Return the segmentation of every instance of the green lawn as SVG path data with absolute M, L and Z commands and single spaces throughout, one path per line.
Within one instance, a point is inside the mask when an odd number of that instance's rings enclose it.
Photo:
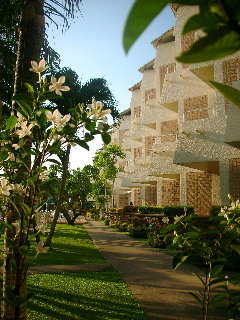
M 32 250 L 32 256 L 30 259 L 32 265 L 65 265 L 92 264 L 102 264 L 106 262 L 102 255 L 96 248 L 91 239 L 85 230 L 83 226 L 79 225 L 72 226 L 63 224 L 58 224 L 53 238 L 52 244 L 52 248 L 46 253 L 40 254 L 35 260 L 34 255 L 36 254 L 36 250 Z
M 136 301 L 132 296 L 120 277 L 116 271 L 108 271 L 104 272 L 88 272 L 70 273 L 44 274 L 28 275 L 28 286 L 29 292 L 33 295 L 28 304 L 28 320 L 77 320 L 145 320 L 147 319 L 142 309 L 140 309 Z M 43 265 L 64 264 L 68 265 L 106 263 L 106 262 L 91 240 L 86 231 L 82 226 L 57 225 L 57 229 L 53 239 L 53 248 L 47 253 L 41 254 L 35 259 L 32 257 L 34 265 Z
M 30 292 L 35 296 L 30 300 L 28 305 L 29 309 L 29 319 L 34 320 L 71 320 L 75 319 L 94 320 L 115 320 L 119 319 L 128 320 L 146 320 L 144 312 L 140 309 L 125 285 L 116 272 L 106 272 L 92 272 L 51 274 L 33 275 L 29 276 L 28 280 Z

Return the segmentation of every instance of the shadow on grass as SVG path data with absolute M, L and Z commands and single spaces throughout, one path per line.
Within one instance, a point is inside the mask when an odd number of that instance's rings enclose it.
M 102 273 L 83 273 L 75 274 L 69 273 L 54 275 L 42 275 L 39 277 L 33 276 L 28 290 L 35 295 L 28 303 L 29 310 L 29 319 L 34 320 L 50 319 L 67 320 L 80 319 L 93 320 L 97 319 L 142 320 L 146 319 L 142 310 L 138 308 L 137 304 L 127 290 L 126 286 L 122 282 L 115 272 L 106 272 Z

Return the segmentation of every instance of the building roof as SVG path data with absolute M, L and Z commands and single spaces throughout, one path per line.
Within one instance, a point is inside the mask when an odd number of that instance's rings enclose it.
M 129 108 L 120 113 L 121 116 L 131 115 L 131 108 Z
M 152 41 L 151 43 L 155 49 L 159 44 L 161 44 L 171 42 L 175 40 L 175 37 L 173 33 L 174 32 L 174 28 L 172 28 L 170 29 L 164 33 L 159 37 Z
M 174 14 L 175 15 L 176 15 L 178 8 L 182 5 L 176 4 L 169 4 L 171 9 L 172 9 L 172 10 Z
M 155 59 L 152 59 L 152 60 L 145 64 L 145 65 L 138 69 L 139 72 L 143 73 L 148 70 L 153 70 L 154 68 L 154 63 Z
M 128 89 L 130 91 L 134 91 L 140 89 L 141 83 L 141 81 L 137 83 Z

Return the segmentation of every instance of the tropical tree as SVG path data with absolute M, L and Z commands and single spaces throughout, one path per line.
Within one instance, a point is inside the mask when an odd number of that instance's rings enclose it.
M 96 152 L 96 154 L 93 160 L 93 165 L 96 171 L 94 177 L 93 176 L 92 196 L 95 201 L 97 207 L 103 208 L 107 203 L 111 194 L 111 189 L 118 172 L 123 170 L 116 165 L 118 159 L 124 159 L 126 156 L 121 147 L 115 144 L 110 144 L 112 145 L 107 145 L 103 146 L 103 148 Z
M 135 1 L 126 21 L 123 38 L 123 43 L 126 53 L 136 40 L 151 22 L 164 8 L 167 4 L 178 5 L 198 6 L 198 13 L 190 17 L 185 24 L 182 31 L 183 35 L 191 31 L 200 30 L 204 32 L 202 37 L 197 40 L 188 51 L 184 51 L 175 59 L 182 63 L 195 63 L 218 59 L 232 54 L 236 52 L 240 49 L 240 4 L 239 0 L 176 0 L 172 1 L 166 0 L 151 0 L 147 1 L 139 0 Z M 236 105 L 240 107 L 240 91 L 224 84 L 213 81 L 205 81 L 218 90 L 228 99 Z
M 116 122 L 119 116 L 119 112 L 116 107 L 116 101 L 112 93 L 108 87 L 108 84 L 106 80 L 102 78 L 91 79 L 84 84 L 80 82 L 77 74 L 71 68 L 63 68 L 55 74 L 56 78 L 64 74 L 68 75 L 65 84 L 72 88 L 71 92 L 65 92 L 63 99 L 57 99 L 52 106 L 54 108 L 58 108 L 65 115 L 70 109 L 75 107 L 80 103 L 83 107 L 84 112 L 84 107 L 92 101 L 93 97 L 99 101 L 98 103 L 94 102 L 101 109 L 106 110 L 110 110 L 113 118 Z M 65 187 L 68 174 L 69 160 L 71 149 L 71 145 L 69 143 L 62 158 L 62 167 L 63 167 L 57 203 L 54 217 L 49 234 L 45 242 L 45 246 L 50 247 L 52 239 L 60 212 L 62 211 L 67 221 L 71 222 L 72 218 L 64 208 L 63 204 L 65 201 L 66 189 Z M 86 139 L 80 143 L 82 147 L 88 149 L 88 145 L 84 141 L 91 141 L 93 137 L 87 133 L 92 130 L 92 124 L 87 123 L 85 128 L 88 132 L 82 133 Z M 104 143 L 109 143 L 111 140 L 110 136 L 105 132 L 109 127 L 106 123 L 102 125 L 106 130 L 102 132 L 102 138 Z M 104 115 L 104 121 L 107 122 L 107 117 Z M 109 111 L 105 111 L 107 116 L 108 112 Z

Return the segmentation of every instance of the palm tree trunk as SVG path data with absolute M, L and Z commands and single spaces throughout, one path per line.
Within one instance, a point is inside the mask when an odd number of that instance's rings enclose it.
M 64 197 L 66 181 L 68 175 L 69 159 L 71 148 L 71 147 L 69 144 L 67 147 L 66 153 L 63 160 L 63 169 L 60 187 L 59 191 L 57 204 L 53 220 L 51 224 L 51 226 L 50 231 L 46 240 L 44 244 L 45 247 L 50 247 L 51 245 L 52 238 L 54 234 L 58 218 L 61 211 L 62 205 L 65 199 Z

